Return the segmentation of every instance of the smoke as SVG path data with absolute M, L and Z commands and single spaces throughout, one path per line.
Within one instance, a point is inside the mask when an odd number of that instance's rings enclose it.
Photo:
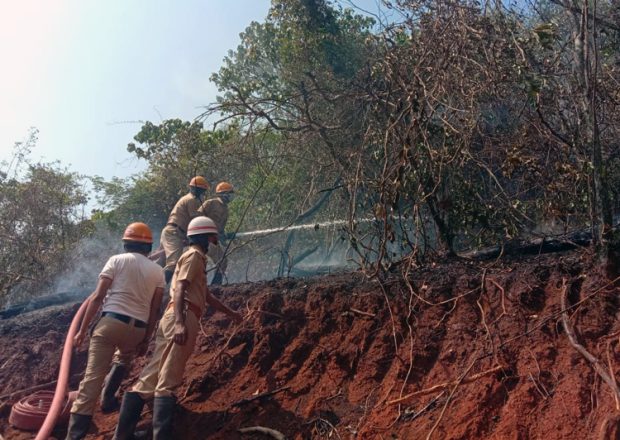
M 9 296 L 4 304 L 4 309 L 0 310 L 0 318 L 10 317 L 14 315 L 48 306 L 84 300 L 94 289 L 98 281 L 99 274 L 108 259 L 113 255 L 125 252 L 121 239 L 117 231 L 112 231 L 107 227 L 97 224 L 97 228 L 91 236 L 82 239 L 75 245 L 68 258 L 68 262 L 60 273 L 56 275 L 47 288 L 33 288 L 31 284 L 25 282 L 13 287 Z M 155 241 L 152 249 L 158 249 L 160 233 L 154 235 Z
M 252 282 L 269 280 L 279 276 L 302 277 L 355 269 L 359 267 L 356 254 L 352 249 L 343 229 L 344 221 L 336 221 L 294 226 L 290 228 L 278 228 L 237 234 L 237 238 L 231 243 L 228 252 L 228 267 L 226 273 L 227 283 Z M 124 252 L 118 233 L 98 224 L 96 231 L 90 236 L 81 240 L 74 248 L 65 269 L 55 277 L 49 289 L 44 292 L 29 292 L 20 298 L 22 302 L 14 305 L 23 306 L 27 303 L 26 310 L 64 302 L 83 300 L 96 287 L 99 273 L 110 256 Z M 212 277 L 214 267 L 213 262 L 208 261 L 208 278 Z M 158 249 L 160 233 L 153 234 L 156 239 L 152 250 Z M 294 239 L 286 245 L 290 232 L 294 233 Z M 369 223 L 366 219 L 362 223 Z
M 280 268 L 282 276 L 301 277 L 355 269 L 358 264 L 342 229 L 343 221 L 335 221 L 316 224 L 296 225 L 290 228 L 275 228 L 237 234 L 235 240 L 230 244 L 226 276 L 229 283 L 265 281 L 277 277 Z M 287 248 L 286 243 L 290 231 L 294 231 L 294 238 L 291 245 Z
M 62 273 L 56 278 L 54 286 L 54 291 L 58 292 L 78 290 L 86 288 L 92 291 L 96 286 L 99 274 L 110 257 L 117 254 L 124 253 L 123 244 L 120 237 L 117 232 L 104 227 L 99 226 L 93 236 L 81 240 L 77 246 L 71 260 L 70 268 Z M 157 249 L 159 245 L 160 230 L 153 235 L 154 239 L 153 250 Z
M 117 234 L 112 232 L 106 228 L 98 227 L 95 233 L 90 237 L 82 239 L 76 246 L 70 258 L 70 262 L 66 270 L 59 274 L 55 280 L 53 290 L 55 292 L 61 292 L 87 289 L 92 290 L 96 285 L 99 274 L 105 263 L 110 256 L 118 253 L 123 252 L 122 243 Z
M 72 249 L 64 266 L 59 273 L 54 276 L 46 286 L 26 281 L 13 286 L 4 305 L 7 310 L 12 308 L 22 311 L 28 311 L 54 304 L 59 304 L 83 299 L 93 290 L 96 285 L 99 273 L 109 256 L 122 251 L 122 244 L 117 233 L 111 232 L 108 228 L 98 227 L 92 235 L 86 238 L 82 238 Z
M 277 277 L 280 268 L 280 276 L 302 277 L 358 269 L 361 265 L 361 258 L 367 263 L 375 261 L 379 256 L 379 239 L 383 225 L 372 218 L 355 219 L 357 239 L 357 249 L 351 245 L 350 237 L 345 229 L 349 224 L 348 220 L 335 220 L 237 233 L 231 246 L 228 262 L 227 278 L 229 282 L 263 281 Z M 382 257 L 396 260 L 412 251 L 412 246 L 425 246 L 425 240 L 420 240 L 414 225 L 410 219 L 392 216 L 394 238 L 384 244 L 387 255 Z M 292 243 L 287 247 L 286 242 L 290 233 L 294 234 Z

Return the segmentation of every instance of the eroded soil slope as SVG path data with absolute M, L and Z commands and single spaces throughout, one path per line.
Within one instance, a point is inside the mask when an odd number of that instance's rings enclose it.
M 222 314 L 207 314 L 181 390 L 175 437 L 181 439 L 257 439 L 265 437 L 238 434 L 237 428 L 258 425 L 276 429 L 291 439 L 329 438 L 354 439 L 449 439 L 563 439 L 616 438 L 616 406 L 609 386 L 601 381 L 589 362 L 572 347 L 561 323 L 561 297 L 565 291 L 570 322 L 582 344 L 617 376 L 620 359 L 617 314 L 619 289 L 604 269 L 591 264 L 585 254 L 567 253 L 492 264 L 452 261 L 412 273 L 406 282 L 395 274 L 380 282 L 356 273 L 309 279 L 287 279 L 225 287 L 216 293 L 229 305 L 246 310 L 248 318 L 242 326 L 234 328 Z M 65 306 L 0 322 L 0 395 L 54 380 L 64 334 L 76 307 Z M 105 416 L 97 412 L 89 439 L 111 439 L 117 413 Z M 33 438 L 6 426 L 9 407 L 0 410 L 0 431 L 9 439 Z M 138 359 L 123 387 L 130 385 L 144 362 Z M 73 372 L 82 371 L 85 357 L 83 353 L 76 358 Z M 270 397 L 251 400 L 254 395 L 275 391 Z

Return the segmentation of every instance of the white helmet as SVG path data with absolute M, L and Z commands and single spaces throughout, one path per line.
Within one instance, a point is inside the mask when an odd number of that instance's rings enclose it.
M 217 227 L 213 220 L 207 217 L 203 216 L 199 216 L 191 220 L 188 226 L 187 234 L 188 238 L 190 236 L 205 234 L 217 234 L 218 232 Z

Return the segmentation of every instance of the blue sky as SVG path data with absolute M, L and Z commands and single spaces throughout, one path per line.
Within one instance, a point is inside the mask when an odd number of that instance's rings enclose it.
M 30 158 L 47 162 L 58 160 L 69 169 L 87 175 L 100 175 L 109 180 L 112 176 L 125 177 L 144 169 L 145 164 L 127 153 L 126 147 L 146 119 L 155 122 L 176 117 L 191 120 L 201 113 L 200 107 L 216 100 L 216 87 L 208 81 L 211 73 L 217 71 L 227 51 L 237 47 L 240 34 L 252 20 L 261 21 L 267 16 L 270 0 L 20 0 L 4 3 L 0 12 L 0 55 L 3 67 L 0 71 L 0 161 L 10 159 L 15 141 L 25 140 L 30 126 L 39 129 L 39 141 Z M 344 0 L 340 3 L 347 8 L 354 4 L 376 11 L 378 0 Z
M 145 167 L 126 152 L 126 145 L 139 130 L 141 120 L 157 121 L 175 117 L 192 119 L 200 113 L 200 107 L 214 100 L 217 90 L 208 80 L 211 73 L 217 70 L 227 51 L 238 46 L 239 35 L 252 20 L 264 20 L 271 2 L 267 0 L 185 0 L 177 1 L 151 0 L 22 0 L 4 3 L 0 15 L 0 54 L 3 66 L 0 75 L 0 160 L 9 159 L 15 142 L 26 138 L 30 126 L 39 128 L 39 140 L 31 157 L 48 161 L 58 160 L 81 174 L 125 177 Z

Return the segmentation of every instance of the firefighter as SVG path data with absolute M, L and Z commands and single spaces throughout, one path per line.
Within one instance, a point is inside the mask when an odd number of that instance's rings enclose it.
M 234 193 L 234 187 L 229 183 L 224 181 L 219 183 L 216 187 L 215 197 L 205 201 L 201 207 L 201 213 L 213 220 L 217 226 L 219 238 L 219 245 L 213 245 L 209 247 L 208 256 L 216 266 L 215 272 L 211 282 L 212 286 L 221 284 L 227 267 L 227 260 L 225 254 L 224 239 L 225 241 L 225 228 L 228 218 L 228 203 L 232 200 Z
M 144 368 L 132 389 L 124 394 L 114 439 L 118 440 L 133 439 L 135 428 L 146 400 L 153 399 L 153 440 L 172 440 L 172 426 L 176 403 L 175 391 L 182 384 L 185 365 L 194 348 L 195 341 L 199 330 L 199 322 L 207 304 L 224 313 L 238 323 L 242 322 L 242 315 L 232 310 L 211 295 L 207 287 L 205 271 L 207 252 L 211 244 L 217 244 L 217 227 L 211 219 L 200 215 L 189 223 L 187 234 L 191 246 L 183 254 L 177 263 L 171 286 L 171 300 L 161 320 L 157 331 L 154 351 L 150 360 Z
M 201 176 L 195 176 L 189 183 L 189 193 L 180 198 L 172 210 L 170 214 L 166 225 L 162 231 L 160 241 L 165 253 L 165 261 L 164 272 L 166 284 L 170 283 L 176 263 L 181 255 L 186 244 L 186 236 L 188 225 L 192 219 L 200 215 L 199 210 L 203 201 L 203 197 L 205 193 L 209 188 L 208 182 Z
M 66 440 L 83 439 L 88 431 L 104 378 L 110 369 L 110 364 L 116 350 L 122 365 L 128 365 L 135 354 L 144 355 L 153 332 L 165 285 L 161 267 L 147 258 L 152 246 L 153 240 L 151 230 L 146 224 L 138 222 L 128 225 L 122 238 L 126 253 L 115 255 L 108 259 L 99 276 L 98 284 L 90 297 L 80 328 L 74 338 L 73 343 L 75 347 L 79 347 L 85 339 L 91 322 L 100 308 L 102 309 L 101 317 L 93 329 L 90 339 L 87 364 L 84 378 L 80 384 L 77 398 L 72 405 L 68 431 Z

